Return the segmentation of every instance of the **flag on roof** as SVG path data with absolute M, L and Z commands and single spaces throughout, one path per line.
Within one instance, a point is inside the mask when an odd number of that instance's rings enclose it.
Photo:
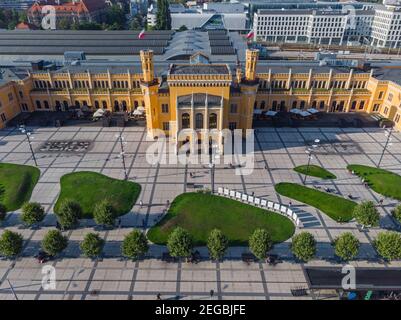
M 250 39 L 254 36 L 254 32 L 252 30 L 247 34 L 246 38 L 248 39 Z
M 139 39 L 143 39 L 145 35 L 145 30 L 144 29 L 139 33 L 138 38 Z

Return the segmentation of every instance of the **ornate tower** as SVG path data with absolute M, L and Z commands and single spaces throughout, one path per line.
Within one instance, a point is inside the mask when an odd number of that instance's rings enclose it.
M 154 79 L 154 70 L 153 55 L 153 51 L 151 50 L 140 50 L 140 55 L 142 66 L 143 77 L 143 81 L 149 83 L 153 81 Z
M 240 123 L 240 127 L 244 129 L 248 129 L 252 128 L 254 108 L 259 82 L 256 76 L 256 67 L 258 58 L 259 50 L 249 50 L 249 48 L 246 52 L 246 56 L 245 77 L 240 84 L 241 96 L 241 113 L 242 115 Z
M 259 50 L 251 49 L 247 49 L 246 52 L 246 59 L 245 76 L 246 80 L 250 81 L 254 81 L 256 78 L 256 66 L 259 54 Z
M 153 51 L 149 50 L 141 50 L 140 54 L 142 66 L 142 71 L 141 88 L 143 93 L 143 97 L 145 106 L 147 131 L 150 137 L 154 138 L 156 134 L 155 135 L 154 129 L 159 129 L 160 125 L 158 113 L 158 88 L 159 86 L 158 79 L 154 77 Z

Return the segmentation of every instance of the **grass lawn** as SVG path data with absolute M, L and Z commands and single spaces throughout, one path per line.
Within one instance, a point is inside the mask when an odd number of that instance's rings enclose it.
M 352 212 L 356 204 L 355 202 L 344 198 L 326 193 L 294 183 L 280 183 L 275 185 L 275 191 L 284 196 L 294 199 L 319 209 L 337 222 L 346 222 L 352 219 Z
M 396 199 L 401 200 L 401 176 L 392 172 L 386 170 L 380 169 L 373 167 L 361 165 L 356 165 L 352 164 L 347 166 L 347 169 L 356 173 L 359 177 L 364 178 L 371 188 L 378 193 L 388 197 Z
M 294 171 L 298 172 L 302 174 L 308 174 L 306 175 L 325 179 L 336 179 L 336 176 L 327 170 L 319 166 L 315 165 L 311 165 L 309 166 L 309 170 L 307 169 L 308 165 L 302 165 L 294 168 Z
M 80 172 L 67 174 L 61 177 L 61 190 L 60 195 L 55 205 L 55 212 L 57 213 L 62 202 L 66 199 L 71 199 L 77 201 L 82 206 L 84 217 L 89 218 L 93 217 L 93 211 L 95 204 L 104 199 L 108 199 L 113 204 L 117 211 L 118 215 L 122 215 L 130 211 L 132 207 L 135 203 L 139 195 L 141 188 L 139 184 L 133 182 L 115 179 L 106 176 L 95 172 L 84 172 Z
M 7 207 L 7 211 L 13 211 L 19 209 L 23 203 L 29 201 L 34 187 L 38 181 L 40 175 L 40 171 L 38 168 L 30 166 L 5 163 L 0 163 L 0 202 Z
M 247 245 L 248 239 L 251 233 L 258 228 L 264 228 L 269 231 L 275 243 L 282 242 L 286 240 L 292 236 L 295 230 L 294 224 L 287 218 L 281 215 L 248 205 L 235 200 L 209 194 L 197 193 L 184 193 L 175 198 L 168 213 L 157 225 L 150 229 L 147 235 L 150 241 L 159 244 L 166 244 L 167 238 L 169 234 L 175 227 L 179 226 L 188 230 L 192 235 L 196 245 L 205 245 L 209 234 L 212 229 L 217 228 L 221 230 L 228 238 L 231 245 Z

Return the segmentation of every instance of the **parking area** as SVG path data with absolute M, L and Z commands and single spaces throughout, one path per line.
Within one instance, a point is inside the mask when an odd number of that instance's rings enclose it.
M 214 289 L 214 299 L 292 299 L 291 289 L 307 286 L 304 270 L 305 265 L 296 262 L 290 252 L 288 241 L 275 246 L 272 252 L 281 256 L 282 262 L 273 267 L 263 263 L 247 264 L 241 261 L 241 254 L 247 250 L 239 247 L 231 248 L 223 262 L 211 262 L 207 257 L 207 249 L 198 248 L 204 260 L 197 264 L 163 262 L 160 258 L 165 248 L 153 245 L 146 259 L 132 262 L 121 259 L 119 247 L 123 238 L 132 228 L 149 228 L 159 220 L 167 205 L 179 194 L 196 190 L 192 186 L 211 189 L 212 181 L 211 171 L 207 166 L 171 164 L 150 165 L 146 158 L 146 151 L 152 142 L 146 140 L 146 132 L 144 127 L 108 128 L 92 126 L 69 126 L 57 128 L 32 128 L 33 145 L 41 173 L 40 179 L 33 192 L 32 199 L 44 205 L 48 214 L 39 229 L 23 229 L 19 222 L 19 212 L 10 214 L 2 227 L 0 233 L 6 227 L 22 234 L 26 240 L 23 255 L 15 261 L 0 260 L 0 299 L 15 299 L 10 283 L 19 299 L 155 299 L 157 293 L 161 293 L 163 299 L 173 298 L 188 299 L 210 299 L 209 292 Z M 280 182 L 290 182 L 301 183 L 303 177 L 292 170 L 295 166 L 306 164 L 308 159 L 304 149 L 315 139 L 319 139 L 322 152 L 315 153 L 312 163 L 323 167 L 336 175 L 337 180 L 322 180 L 308 176 L 306 183 L 332 189 L 339 195 L 355 195 L 356 201 L 372 200 L 377 203 L 382 197 L 364 186 L 358 178 L 350 174 L 345 167 L 349 164 L 363 164 L 373 166 L 379 161 L 386 138 L 383 129 L 370 127 L 364 128 L 267 128 L 256 129 L 254 171 L 248 175 L 236 175 L 234 169 L 224 163 L 215 167 L 215 187 L 225 187 L 286 204 L 291 200 L 275 193 L 274 185 Z M 104 259 L 95 262 L 80 256 L 79 243 L 87 232 L 93 231 L 94 223 L 90 220 L 82 221 L 80 228 L 65 232 L 71 242 L 61 258 L 51 262 L 56 269 L 57 290 L 45 290 L 41 289 L 42 267 L 32 257 L 39 247 L 41 239 L 48 229 L 54 228 L 56 220 L 52 210 L 60 190 L 59 179 L 66 173 L 81 171 L 95 171 L 111 177 L 123 179 L 124 171 L 120 155 L 120 146 L 116 135 L 121 133 L 126 140 L 125 157 L 129 179 L 142 185 L 142 191 L 136 205 L 121 220 L 121 228 L 99 232 L 106 242 Z M 390 199 L 384 199 L 383 206 L 379 208 L 381 215 L 380 227 L 361 231 L 354 222 L 340 224 L 315 209 L 292 200 L 294 206 L 310 214 L 318 222 L 304 228 L 314 235 L 318 242 L 317 258 L 305 266 L 337 266 L 331 243 L 336 236 L 345 231 L 351 231 L 361 242 L 360 255 L 353 265 L 360 266 L 400 267 L 401 263 L 384 264 L 380 262 L 371 244 L 377 233 L 382 229 L 392 229 L 397 226 L 390 216 L 391 210 L 398 203 Z M 0 162 L 34 165 L 25 135 L 14 129 L 0 130 Z M 395 133 L 393 143 L 384 157 L 380 167 L 401 174 L 401 133 Z M 84 141 L 86 145 L 67 152 L 64 144 L 51 141 L 68 142 L 67 149 L 76 145 L 73 141 Z M 56 150 L 38 150 L 44 146 L 50 146 Z M 314 299 L 313 294 L 296 299 Z

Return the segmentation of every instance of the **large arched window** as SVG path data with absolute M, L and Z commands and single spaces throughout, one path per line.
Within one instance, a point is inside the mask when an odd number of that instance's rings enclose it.
M 119 112 L 120 110 L 119 102 L 116 100 L 114 102 L 114 110 L 115 112 Z
M 203 127 L 203 114 L 199 113 L 197 113 L 195 119 L 195 125 L 196 129 L 202 129 Z
M 123 111 L 127 111 L 127 103 L 124 99 L 122 102 L 122 109 Z
M 183 129 L 191 127 L 190 126 L 190 115 L 188 113 L 184 113 L 183 115 L 182 113 L 182 127 Z
M 209 128 L 212 129 L 217 129 L 217 114 L 215 113 L 211 113 L 209 117 Z
M 98 109 L 99 109 L 99 101 L 95 100 L 95 108 Z

